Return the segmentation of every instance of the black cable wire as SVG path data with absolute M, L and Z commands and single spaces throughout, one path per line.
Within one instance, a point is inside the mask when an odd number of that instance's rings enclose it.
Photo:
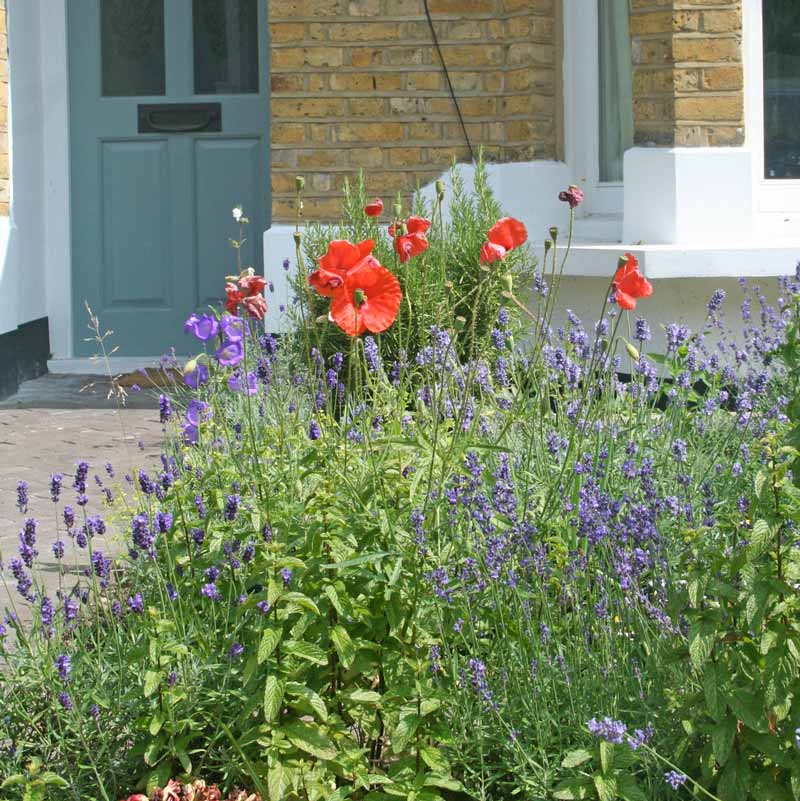
M 459 121 L 473 162 L 475 162 L 475 154 L 455 92 L 433 22 L 429 8 L 428 0 L 423 0 L 424 8 L 427 19 L 434 43 L 438 53 L 446 79 L 451 97 L 455 106 Z

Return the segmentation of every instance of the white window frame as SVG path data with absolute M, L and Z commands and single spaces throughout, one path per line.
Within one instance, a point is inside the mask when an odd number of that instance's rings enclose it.
M 600 177 L 600 159 L 599 36 L 598 4 L 596 0 L 563 0 L 564 40 L 564 131 L 565 159 L 576 182 L 586 191 L 586 201 L 580 208 L 582 215 L 623 215 L 623 182 L 601 182 Z
M 765 179 L 764 135 L 763 38 L 763 25 L 762 18 L 763 0 L 743 0 L 743 48 L 745 96 L 745 131 L 746 145 L 751 151 L 754 199 L 754 208 L 761 214 L 800 212 L 800 179 Z

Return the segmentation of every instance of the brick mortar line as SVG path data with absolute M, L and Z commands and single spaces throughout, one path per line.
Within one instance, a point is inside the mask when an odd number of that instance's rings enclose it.
M 743 62 L 729 61 L 699 62 L 694 61 L 684 61 L 680 62 L 672 62 L 668 64 L 649 64 L 635 65 L 635 70 L 642 72 L 652 72 L 668 70 L 672 70 L 676 68 L 684 69 L 689 68 L 704 69 L 711 68 L 739 66 Z
M 336 95 L 322 98 L 312 90 L 287 92 L 272 90 L 271 100 L 280 99 L 326 100 L 343 99 L 450 99 L 451 95 L 447 91 L 431 90 L 399 90 L 395 92 L 388 90 L 378 90 L 363 92 L 343 90 L 329 90 Z M 464 91 L 458 91 L 458 100 L 490 97 L 501 98 L 538 96 L 543 97 L 554 97 L 555 93 L 533 92 L 529 90 L 493 90 L 488 94 L 489 90 L 479 91 L 472 90 Z
M 640 34 L 632 35 L 632 38 L 638 41 L 656 41 L 670 39 L 693 40 L 709 39 L 714 40 L 741 39 L 743 33 L 734 31 L 722 32 L 683 32 L 673 31 L 671 32 Z
M 325 75 L 346 73 L 351 74 L 370 74 L 374 73 L 399 74 L 414 72 L 426 72 L 439 71 L 438 64 L 416 65 L 399 66 L 375 65 L 371 67 L 356 67 L 343 65 L 340 69 L 328 66 L 318 68 L 305 66 L 293 68 L 287 67 L 271 68 L 270 74 L 302 74 Z M 482 66 L 448 66 L 448 72 L 453 73 L 468 72 L 489 73 L 522 71 L 532 68 L 555 70 L 557 65 L 550 63 L 543 63 L 533 62 L 529 64 Z M 662 65 L 663 68 L 672 65 Z
M 434 47 L 433 42 L 428 40 L 404 38 L 400 40 L 396 39 L 380 39 L 364 41 L 354 40 L 331 41 L 309 40 L 275 43 L 270 44 L 270 50 L 278 50 L 304 48 L 311 48 L 342 49 L 346 48 L 369 49 L 374 47 L 391 48 Z M 488 41 L 477 39 L 439 40 L 442 47 L 456 47 L 469 46 L 482 47 L 494 45 L 506 47 L 515 44 L 536 44 L 548 46 L 553 46 L 552 40 L 544 38 L 520 37 L 516 38 L 505 38 L 500 41 Z
M 378 119 L 369 116 L 363 117 L 336 117 L 332 119 L 335 124 L 406 124 L 429 123 L 435 124 L 439 123 L 458 122 L 457 116 L 446 116 L 442 114 L 423 117 L 409 117 L 394 120 Z M 488 116 L 484 115 L 478 116 L 465 116 L 465 123 L 468 125 L 472 123 L 495 123 L 504 124 L 508 122 L 535 120 L 552 120 L 555 114 L 546 114 L 540 113 L 508 115 L 499 120 L 496 115 Z M 304 123 L 317 124 L 326 122 L 330 124 L 332 120 L 331 116 L 304 117 L 298 122 L 294 117 L 296 124 Z
M 313 171 L 330 172 L 352 172 L 354 167 L 329 168 L 305 167 L 307 168 L 277 166 L 271 168 L 271 173 L 291 175 L 297 173 L 300 169 Z M 328 145 L 315 150 L 351 150 L 362 149 L 366 147 L 383 147 L 384 143 L 367 141 L 356 143 L 344 143 L 337 145 Z M 542 143 L 538 140 L 515 140 L 508 142 L 481 142 L 477 144 L 490 147 L 524 147 Z M 411 141 L 402 143 L 402 149 L 410 147 L 429 147 L 434 148 L 457 147 L 466 147 L 466 145 L 461 146 L 449 145 L 444 140 L 436 143 Z M 396 172 L 400 174 L 408 172 L 408 167 L 394 167 L 390 169 L 382 166 L 373 168 L 363 168 L 386 172 Z M 399 143 L 393 148 L 382 148 L 386 150 L 393 149 L 401 149 L 401 144 Z M 274 145 L 271 149 L 277 149 Z M 284 150 L 288 148 L 280 148 Z
M 284 17 L 268 19 L 268 25 L 297 24 L 341 24 L 376 24 L 398 22 L 422 22 L 427 24 L 427 17 L 423 14 L 404 16 L 388 16 L 355 17 L 347 15 L 318 16 L 314 17 Z M 441 22 L 484 21 L 506 21 L 523 18 L 532 17 L 551 20 L 552 16 L 550 13 L 528 9 L 524 10 L 490 14 L 485 13 L 473 14 L 468 13 L 432 15 L 434 24 Z

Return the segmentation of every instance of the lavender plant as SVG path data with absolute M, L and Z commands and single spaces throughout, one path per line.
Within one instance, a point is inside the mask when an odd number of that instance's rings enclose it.
M 798 705 L 794 702 L 796 458 L 797 278 L 783 281 L 777 306 L 745 284 L 742 325 L 728 325 L 724 293 L 714 293 L 701 331 L 668 325 L 665 354 L 649 354 L 651 333 L 644 317 L 649 286 L 631 257 L 624 258 L 601 299 L 601 319 L 584 324 L 570 312 L 562 328 L 551 328 L 564 259 L 555 230 L 528 297 L 515 295 L 504 254 L 519 244 L 517 221 L 502 224 L 505 244 L 463 236 L 463 252 L 449 263 L 446 237 L 424 251 L 426 274 L 446 274 L 451 264 L 468 258 L 477 278 L 469 316 L 458 314 L 448 282 L 403 281 L 397 331 L 342 337 L 316 321 L 324 301 L 306 291 L 307 269 L 298 274 L 301 338 L 279 342 L 261 327 L 263 279 L 245 270 L 229 278 L 228 308 L 190 317 L 185 329 L 200 351 L 184 368 L 184 382 L 158 399 L 166 436 L 161 469 L 122 475 L 79 460 L 74 477 L 52 476 L 52 523 L 43 525 L 24 485 L 17 496 L 22 520 L 18 555 L 4 555 L 2 577 L 11 599 L 0 629 L 1 775 L 19 775 L 34 756 L 64 779 L 60 798 L 115 798 L 178 776 L 252 788 L 269 801 L 326 800 L 573 798 L 668 799 L 680 793 L 713 799 L 796 798 Z M 394 300 L 393 283 L 369 263 L 391 292 L 382 306 L 351 297 L 355 317 L 330 312 L 343 330 L 369 311 L 378 322 Z M 394 233 L 393 251 L 413 252 L 416 221 Z M 124 527 L 126 554 L 113 558 L 105 541 L 113 524 Z M 54 594 L 42 576 L 46 552 L 59 582 Z M 516 333 L 524 314 L 536 335 L 523 347 Z M 100 515 L 86 511 L 94 492 L 110 502 Z

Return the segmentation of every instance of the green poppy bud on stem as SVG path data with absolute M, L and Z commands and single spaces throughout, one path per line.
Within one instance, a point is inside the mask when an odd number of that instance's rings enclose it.
M 444 186 L 444 182 L 440 179 L 435 182 L 437 197 L 440 201 L 444 198 L 445 191 Z
M 626 350 L 630 356 L 633 360 L 638 362 L 640 358 L 640 354 L 637 348 L 629 342 L 626 341 L 625 344 Z
M 548 239 L 544 241 L 544 250 L 546 256 L 552 246 L 552 241 Z
M 299 246 L 301 242 L 302 236 L 301 232 L 299 231 L 295 231 L 293 235 L 295 245 Z
M 510 293 L 513 291 L 513 275 L 507 272 L 503 277 L 503 281 L 507 291 Z
M 305 180 L 303 176 L 296 176 L 295 183 L 296 189 L 298 193 L 303 191 L 305 184 Z
M 455 327 L 458 332 L 462 332 L 466 328 L 467 322 L 465 317 L 459 315 L 455 319 Z
M 558 228 L 554 226 L 549 229 L 549 234 L 554 244 L 557 240 L 558 236 Z

